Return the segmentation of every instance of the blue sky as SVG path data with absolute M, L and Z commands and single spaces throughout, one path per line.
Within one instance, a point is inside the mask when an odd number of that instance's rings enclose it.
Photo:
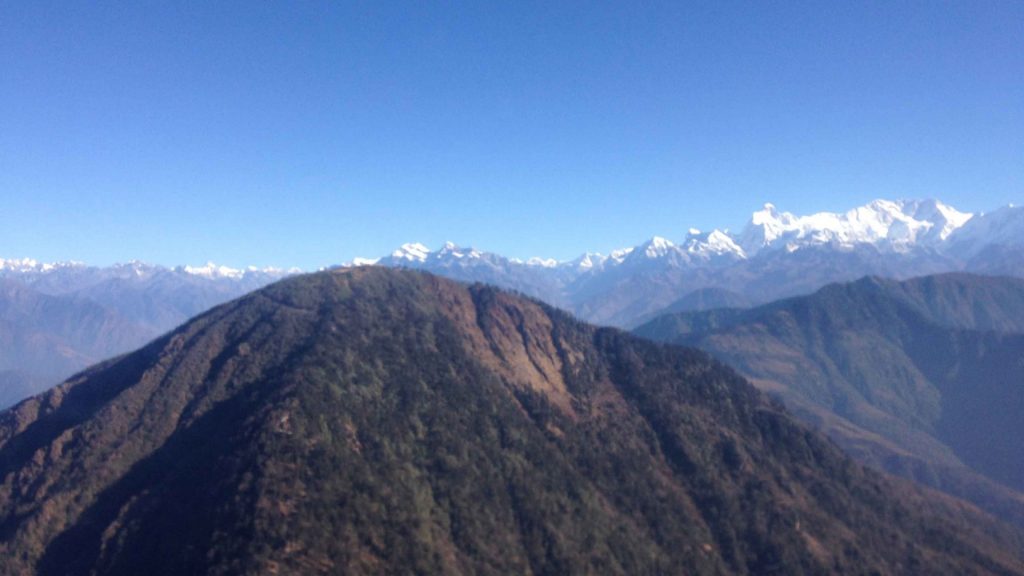
M 795 213 L 851 208 L 875 198 L 936 197 L 964 210 L 984 210 L 1024 201 L 1024 2 L 685 2 L 645 3 L 477 2 L 171 3 L 3 2 L 0 12 L 0 256 L 109 263 L 134 259 L 166 264 L 215 261 L 232 265 L 320 266 L 385 253 L 405 241 L 420 241 L 434 248 L 447 239 L 512 256 L 570 258 L 584 251 L 630 246 L 656 234 L 679 240 L 690 226 L 739 228 L 766 200 Z

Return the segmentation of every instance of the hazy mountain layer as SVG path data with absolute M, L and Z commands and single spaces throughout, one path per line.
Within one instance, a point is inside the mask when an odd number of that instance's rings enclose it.
M 0 379 L 0 406 L 5 406 L 41 389 L 37 386 L 56 384 L 74 372 L 108 357 L 138 347 L 156 335 L 112 310 L 88 299 L 74 296 L 53 296 L 39 293 L 16 282 L 0 278 L 0 371 L 6 375 Z
M 849 284 L 829 286 L 810 296 L 789 299 L 748 310 L 723 310 L 662 316 L 635 330 L 638 334 L 655 339 L 698 346 L 737 368 L 757 385 L 782 397 L 795 413 L 824 430 L 860 460 L 965 497 L 1024 526 L 1024 420 L 1024 334 L 1024 280 L 963 275 L 944 275 L 899 282 L 870 278 Z
M 96 362 L 134 349 L 199 313 L 265 284 L 280 275 L 263 272 L 226 276 L 203 269 L 173 269 L 137 264 L 98 269 L 79 265 L 49 266 L 19 261 L 17 266 L 7 261 L 7 267 L 0 270 L 0 372 L 6 373 L 0 380 L 0 409 L 55 384 Z

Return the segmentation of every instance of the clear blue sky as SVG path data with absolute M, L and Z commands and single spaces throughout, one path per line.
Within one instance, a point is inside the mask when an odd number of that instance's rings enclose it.
M 400 243 L 419 240 L 434 248 L 446 239 L 513 256 L 570 258 L 582 252 L 633 245 L 654 234 L 679 240 L 690 226 L 739 228 L 765 200 L 791 211 L 844 210 L 878 197 L 936 197 L 965 210 L 984 210 L 1024 201 L 1024 1 L 901 2 L 737 2 L 717 0 L 703 3 L 421 2 L 1 2 L 0 22 L 0 256 L 82 260 L 99 265 L 136 258 L 167 265 L 212 260 L 232 265 L 295 265 L 310 268 L 388 252 Z

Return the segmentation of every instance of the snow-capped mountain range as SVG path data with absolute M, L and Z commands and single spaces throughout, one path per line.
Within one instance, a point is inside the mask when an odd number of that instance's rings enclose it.
M 761 210 L 754 212 L 745 228 L 738 234 L 716 229 L 706 233 L 692 227 L 679 244 L 658 235 L 638 246 L 620 249 L 609 254 L 587 253 L 573 260 L 559 262 L 551 258 L 505 259 L 511 264 L 545 268 L 565 268 L 585 271 L 620 265 L 629 261 L 664 259 L 696 265 L 745 260 L 775 249 L 793 252 L 802 248 L 826 246 L 839 250 L 851 250 L 869 245 L 883 252 L 906 253 L 923 247 L 940 251 L 965 243 L 984 244 L 990 239 L 1001 243 L 1021 241 L 1024 225 L 1019 209 L 1010 206 L 989 214 L 973 214 L 961 211 L 935 200 L 877 200 L 844 213 L 821 212 L 805 216 L 780 211 L 768 202 Z M 471 248 L 463 248 L 449 242 L 435 252 L 420 243 L 406 243 L 384 258 L 358 258 L 345 265 L 370 265 L 375 264 L 425 266 L 468 259 L 493 259 L 494 255 Z
M 939 272 L 963 270 L 1010 275 L 1024 274 L 1024 210 L 1011 205 L 983 215 L 963 212 L 936 200 L 877 200 L 843 213 L 824 212 L 802 216 L 780 210 L 770 203 L 754 213 L 739 234 L 717 229 L 706 232 L 691 227 L 679 243 L 657 236 L 638 245 L 603 254 L 589 252 L 567 262 L 535 257 L 525 261 L 448 243 L 434 251 L 419 243 L 405 244 L 384 258 L 361 258 L 345 265 L 379 265 L 418 268 L 469 281 L 482 281 L 513 288 L 571 310 L 589 321 L 629 326 L 697 290 L 726 290 L 755 303 L 811 291 L 828 282 L 850 280 L 870 274 L 900 278 Z
M 16 283 L 41 295 L 89 300 L 107 307 L 129 321 L 140 324 L 146 332 L 154 336 L 213 306 L 287 276 L 302 271 L 298 269 L 254 268 L 238 269 L 211 263 L 199 266 L 179 266 L 171 268 L 135 261 L 104 267 L 91 266 L 78 262 L 43 263 L 29 258 L 19 259 L 0 259 L 0 280 Z
M 32 259 L 0 259 L 0 341 L 6 344 L 0 348 L 0 408 L 41 388 L 60 381 L 88 365 L 138 347 L 207 309 L 248 292 L 298 270 L 260 269 L 237 269 L 211 264 L 170 268 L 137 262 L 101 267 L 88 266 L 79 262 L 42 263 Z
M 0 275 L 20 274 L 24 277 L 73 271 L 89 273 L 101 277 L 121 277 L 125 276 L 144 277 L 163 272 L 169 272 L 210 279 L 228 279 L 239 280 L 249 277 L 267 277 L 274 278 L 302 272 L 299 268 L 284 269 L 272 267 L 259 268 L 251 266 L 241 269 L 216 264 L 211 262 L 198 266 L 185 265 L 169 268 L 137 261 L 116 264 L 109 267 L 94 267 L 75 261 L 44 263 L 31 258 L 13 259 L 0 258 Z
M 465 281 L 489 283 L 521 292 L 569 310 L 587 321 L 630 327 L 663 311 L 763 302 L 813 291 L 830 282 L 853 280 L 868 275 L 900 278 L 952 271 L 1024 276 L 1024 209 L 1012 205 L 984 214 L 967 214 L 935 200 L 892 201 L 878 200 L 846 212 L 797 216 L 768 204 L 754 213 L 741 232 L 688 230 L 676 241 L 656 236 L 640 244 L 603 254 L 590 252 L 565 262 L 546 258 L 516 259 L 448 242 L 435 251 L 419 243 L 405 244 L 383 258 L 360 258 L 342 266 L 373 265 L 416 268 Z M 0 382 L 53 383 L 56 368 L 66 371 L 99 360 L 97 355 L 118 353 L 140 344 L 211 307 L 300 270 L 267 268 L 233 268 L 216 265 L 166 267 L 137 262 L 97 268 L 76 262 L 43 263 L 30 259 L 0 259 L 0 341 L 20 343 L 26 349 L 0 356 Z M 102 326 L 94 337 L 111 345 L 95 346 L 83 332 L 85 326 Z M 129 335 L 119 340 L 111 334 Z
M 901 278 L 930 273 L 960 270 L 1013 275 L 1024 274 L 1024 209 L 1012 205 L 984 214 L 965 213 L 937 200 L 877 200 L 845 212 L 797 215 L 768 204 L 753 213 L 742 231 L 688 229 L 677 242 L 658 235 L 636 246 L 605 253 L 589 252 L 567 261 L 538 257 L 522 260 L 448 242 L 434 251 L 420 243 L 405 243 L 384 258 L 358 258 L 341 266 L 381 265 L 417 268 L 468 281 L 479 281 L 512 288 L 569 309 L 589 321 L 628 326 L 696 290 L 725 290 L 755 303 L 811 291 L 828 282 L 850 280 L 868 274 Z M 299 269 L 235 268 L 215 265 L 164 267 L 136 262 L 101 268 L 74 262 L 42 263 L 30 259 L 0 260 L 0 277 L 12 278 L 47 294 L 103 294 L 103 286 L 115 281 L 123 292 L 126 286 L 143 286 L 151 294 L 161 285 L 182 284 L 224 296 L 236 295 L 295 272 Z M 162 327 L 176 314 L 150 324 Z
M 771 204 L 766 204 L 761 211 L 755 212 L 738 240 L 749 254 L 774 247 L 782 246 L 791 251 L 802 246 L 830 244 L 837 247 L 850 248 L 863 244 L 869 244 L 885 250 L 904 251 L 920 246 L 936 246 L 946 240 L 957 230 L 965 225 L 973 216 L 933 200 L 897 201 L 877 200 L 842 214 L 825 212 L 799 217 L 787 212 L 780 212 Z

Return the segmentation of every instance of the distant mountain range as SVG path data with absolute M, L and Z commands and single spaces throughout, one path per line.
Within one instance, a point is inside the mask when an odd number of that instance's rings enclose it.
M 52 385 L 83 367 L 140 345 L 153 336 L 150 332 L 111 309 L 91 300 L 73 295 L 47 295 L 10 280 L 0 279 L 0 372 L 3 376 L 3 384 L 0 388 L 0 406 L 5 406 L 37 390 L 37 386 Z
M 852 280 L 867 275 L 903 278 L 952 271 L 969 271 L 989 274 L 1020 275 L 1024 270 L 1024 208 L 1008 206 L 987 214 L 966 214 L 935 200 L 876 201 L 841 214 L 825 213 L 802 216 L 780 211 L 770 204 L 754 214 L 742 232 L 690 230 L 679 244 L 657 236 L 635 247 L 617 250 L 608 255 L 589 253 L 567 262 L 538 258 L 522 261 L 449 243 L 434 252 L 420 244 L 406 244 L 382 259 L 356 259 L 348 265 L 377 265 L 421 269 L 462 280 L 484 282 L 511 288 L 569 310 L 591 322 L 630 327 L 664 309 L 705 301 L 693 293 L 713 289 L 756 304 L 811 291 L 831 282 Z
M 782 398 L 793 413 L 826 432 L 846 450 L 866 463 L 961 496 L 1024 527 L 1024 354 L 1024 279 L 947 274 L 899 282 L 872 276 L 852 283 L 829 285 L 811 295 L 792 298 L 749 309 L 726 309 L 665 314 L 638 328 L 634 332 L 647 338 L 702 348 L 740 371 L 759 387 Z
M 1010 275 L 1024 275 L 1024 208 L 1010 206 L 985 214 L 967 214 L 934 200 L 894 201 L 880 200 L 842 214 L 823 213 L 800 217 L 768 205 L 754 214 L 742 232 L 689 230 L 678 244 L 661 237 L 605 255 L 590 252 L 568 262 L 537 258 L 523 261 L 449 243 L 434 252 L 421 244 L 406 244 L 384 258 L 358 259 L 344 266 L 371 265 L 420 269 L 463 281 L 482 282 L 518 291 L 570 311 L 582 319 L 600 324 L 633 327 L 663 312 L 758 304 L 793 295 L 809 293 L 831 282 L 852 280 L 868 275 L 899 278 L 954 271 Z M 100 358 L 125 351 L 173 327 L 204 310 L 293 273 L 296 269 L 236 269 L 213 265 L 168 268 L 135 262 L 108 267 L 0 259 L 0 279 L 35 293 L 37 298 L 58 298 L 64 308 L 82 308 L 76 312 L 63 311 L 64 318 L 93 317 L 97 304 L 109 315 L 108 326 L 122 325 L 117 338 L 87 343 L 68 335 L 59 322 L 28 321 L 51 308 L 24 309 L 28 300 L 10 300 L 10 294 L 0 293 L 0 305 L 18 318 L 0 328 L 29 350 L 0 357 L 0 406 L 56 381 Z
M 4 407 L 33 393 L 55 384 L 93 363 L 133 349 L 213 306 L 241 295 L 296 271 L 266 269 L 245 271 L 216 266 L 167 268 L 139 263 L 133 263 L 101 268 L 72 263 L 44 264 L 29 260 L 0 260 L 0 407 Z
M 288 279 L 207 312 L 132 354 L 95 366 L 65 383 L 0 414 L 0 573 L 49 575 L 312 574 L 1024 574 L 1023 535 L 963 502 L 863 468 L 727 368 L 700 351 L 653 343 L 615 329 L 590 326 L 546 305 L 487 286 L 467 285 L 417 272 L 370 267 L 317 273 Z

